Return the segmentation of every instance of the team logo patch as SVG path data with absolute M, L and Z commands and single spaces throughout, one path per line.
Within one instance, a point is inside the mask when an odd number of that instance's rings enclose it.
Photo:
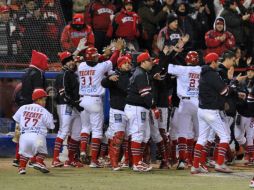
M 146 112 L 141 112 L 141 121 L 144 123 L 146 119 Z
M 72 115 L 72 107 L 68 105 L 66 105 L 65 114 L 66 115 Z
M 122 115 L 120 114 L 114 114 L 114 118 L 116 123 L 122 123 Z

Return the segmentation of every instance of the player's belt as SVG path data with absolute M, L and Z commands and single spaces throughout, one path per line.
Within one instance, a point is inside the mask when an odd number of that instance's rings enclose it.
M 88 96 L 93 97 L 103 97 L 100 95 L 92 95 L 87 94 L 83 95 L 80 95 L 80 97 Z
M 192 98 L 190 97 L 181 97 L 182 100 L 187 99 L 185 100 L 190 100 Z

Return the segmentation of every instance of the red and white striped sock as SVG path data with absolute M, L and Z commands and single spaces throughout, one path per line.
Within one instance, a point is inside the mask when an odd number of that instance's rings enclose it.
M 125 139 L 122 145 L 122 147 L 124 155 L 124 160 L 125 164 L 128 164 L 129 162 L 129 157 L 128 144 L 129 144 L 128 140 Z
M 201 154 L 203 147 L 202 145 L 198 144 L 196 144 L 195 147 L 194 152 L 194 156 L 193 165 L 195 168 L 199 168 L 199 166 L 201 158 Z
M 187 139 L 183 137 L 179 137 L 178 140 L 178 144 L 179 156 L 179 160 L 181 161 L 185 161 L 186 159 L 187 142 Z
M 249 155 L 249 161 L 254 161 L 254 145 L 250 145 L 252 146 L 247 146 L 247 150 Z
M 97 159 L 99 151 L 101 140 L 98 138 L 92 138 L 91 143 L 91 158 L 92 162 L 95 162 L 96 164 L 97 160 Z
M 45 165 L 44 160 L 46 156 L 47 155 L 40 153 L 39 152 L 36 156 L 36 162 L 41 164 Z
M 77 153 L 77 152 L 79 145 L 79 141 L 73 140 L 75 139 L 70 138 L 68 145 L 68 157 L 70 162 L 73 162 L 75 160 L 75 156 Z
M 168 161 L 168 155 L 166 151 L 164 141 L 162 140 L 161 142 L 157 143 L 157 146 L 160 153 L 163 159 L 163 161 Z
M 132 160 L 134 165 L 138 165 L 138 162 L 142 160 L 142 152 L 141 143 L 136 142 L 132 141 L 131 142 L 131 146 Z
M 192 160 L 193 162 L 193 157 L 194 143 L 194 139 L 187 139 L 187 158 L 191 164 Z
M 28 161 L 29 159 L 29 158 L 22 155 L 20 155 L 20 159 L 18 160 L 20 160 L 19 164 L 19 168 L 25 169 Z
M 108 144 L 102 143 L 101 142 L 100 149 L 100 156 L 98 156 L 103 158 L 107 155 L 108 149 Z
M 62 139 L 58 137 L 57 137 L 55 141 L 54 149 L 54 153 L 53 158 L 54 161 L 59 159 L 59 156 L 62 144 L 63 143 L 63 139 Z
M 19 160 L 20 160 L 19 147 L 19 143 L 16 143 L 15 156 L 16 159 Z
M 90 135 L 87 133 L 81 133 L 81 137 L 80 150 L 82 152 L 86 152 L 88 142 L 89 138 Z
M 207 156 L 210 150 L 211 144 L 210 142 L 206 142 L 208 143 L 203 147 L 202 151 L 201 155 L 202 153 L 201 158 L 201 164 L 205 164 L 207 160 Z
M 220 165 L 224 164 L 225 158 L 226 153 L 229 147 L 229 144 L 227 143 L 220 143 L 218 147 L 218 155 L 217 164 Z

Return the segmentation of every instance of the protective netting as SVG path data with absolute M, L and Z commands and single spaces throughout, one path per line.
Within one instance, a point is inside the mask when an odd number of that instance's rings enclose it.
M 0 4 L 0 70 L 19 70 L 27 67 L 30 61 L 32 49 L 45 53 L 49 58 L 50 70 L 57 70 L 59 67 L 59 60 L 57 54 L 61 51 L 60 36 L 65 24 L 64 18 L 59 0 L 10 0 L 5 3 Z

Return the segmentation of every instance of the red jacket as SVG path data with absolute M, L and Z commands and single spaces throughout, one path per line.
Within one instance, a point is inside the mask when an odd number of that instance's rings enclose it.
M 103 31 L 107 32 L 109 26 L 111 22 L 110 17 L 112 14 L 112 17 L 115 11 L 115 7 L 113 4 L 109 3 L 106 5 L 104 5 L 99 2 L 93 2 L 95 3 L 91 3 L 88 7 L 88 11 L 87 9 L 85 16 L 88 24 L 92 26 L 93 30 L 96 30 Z
M 110 26 L 108 31 L 107 34 L 108 37 L 112 37 L 112 36 L 115 32 L 115 36 L 125 38 L 129 40 L 132 40 L 138 37 L 139 37 L 140 33 L 138 29 L 138 25 L 140 24 L 140 17 L 134 12 L 127 12 L 127 11 L 123 9 L 119 14 L 117 14 L 113 21 L 112 25 Z
M 70 52 L 74 51 L 77 47 L 79 43 L 80 39 L 84 38 L 85 37 L 87 38 L 87 42 L 86 45 L 89 46 L 94 46 L 95 41 L 93 32 L 90 26 L 86 25 L 87 26 L 83 29 L 79 31 L 71 27 L 70 23 L 69 25 L 65 26 L 65 27 L 62 33 L 61 38 L 61 44 L 64 50 L 70 51 Z
M 204 53 L 205 55 L 209 53 L 214 52 L 218 54 L 218 55 L 222 55 L 225 51 L 234 47 L 235 45 L 235 38 L 231 32 L 226 31 L 226 25 L 225 20 L 221 17 L 217 17 L 214 23 L 214 29 L 209 31 L 205 34 L 205 41 L 207 48 Z M 216 23 L 218 19 L 223 20 L 224 24 L 224 30 L 220 32 L 216 30 Z M 222 41 L 215 38 L 222 36 L 224 34 L 226 35 L 226 39 L 222 42 Z

